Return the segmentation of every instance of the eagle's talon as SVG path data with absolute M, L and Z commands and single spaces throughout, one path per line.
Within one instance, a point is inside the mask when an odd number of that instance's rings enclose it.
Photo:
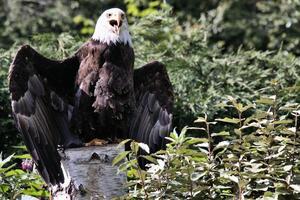
M 88 147 L 89 146 L 102 146 L 108 144 L 108 141 L 96 138 L 94 139 L 89 142 L 84 144 L 84 146 Z

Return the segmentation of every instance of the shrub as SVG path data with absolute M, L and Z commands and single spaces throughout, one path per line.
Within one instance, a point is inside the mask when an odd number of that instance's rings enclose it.
M 44 183 L 39 175 L 35 171 L 33 172 L 27 167 L 27 171 L 24 167 L 24 170 L 21 169 L 21 166 L 18 166 L 16 160 L 23 159 L 30 159 L 30 156 L 28 154 L 20 155 L 11 155 L 4 159 L 2 159 L 2 154 L 0 154 L 0 198 L 3 199 L 12 199 L 10 200 L 20 199 L 22 195 L 27 195 L 37 197 L 46 197 L 50 195 L 43 187 Z
M 211 9 L 206 9 L 202 14 L 202 22 L 209 28 L 209 38 L 210 44 L 215 45 L 217 44 L 220 48 L 223 48 L 228 51 L 236 50 L 241 46 L 247 49 L 268 50 L 274 50 L 283 49 L 297 55 L 300 53 L 298 46 L 300 41 L 298 36 L 300 32 L 299 25 L 299 21 L 300 17 L 299 12 L 300 2 L 297 0 L 286 1 L 282 0 L 276 1 L 251 1 L 221 0 L 214 4 L 218 4 Z
M 251 50 L 247 51 L 241 49 L 235 53 L 223 53 L 207 44 L 207 32 L 205 28 L 199 25 L 188 29 L 183 29 L 174 17 L 172 17 L 168 11 L 164 11 L 147 16 L 138 23 L 132 26 L 133 39 L 136 56 L 136 66 L 138 67 L 154 59 L 161 61 L 167 66 L 175 92 L 175 125 L 181 127 L 185 124 L 191 124 L 192 121 L 204 111 L 211 117 L 222 117 L 222 112 L 218 112 L 215 105 L 224 100 L 225 95 L 230 95 L 240 99 L 243 103 L 248 103 L 258 98 L 260 93 L 266 93 L 273 88 L 263 88 L 267 85 L 271 85 L 274 81 L 280 82 L 278 87 L 283 88 L 294 87 L 293 93 L 285 89 L 281 91 L 280 98 L 294 97 L 294 101 L 299 101 L 299 96 L 297 92 L 299 89 L 300 60 L 292 54 L 285 51 L 271 52 L 267 51 L 263 52 Z
M 114 164 L 118 163 L 126 154 L 130 160 L 122 162 L 118 170 L 128 172 L 132 179 L 128 181 L 129 193 L 125 198 L 150 199 L 163 199 L 167 198 L 178 199 L 251 199 L 296 199 L 300 198 L 299 171 L 300 164 L 299 149 L 299 128 L 300 105 L 288 103 L 278 107 L 279 103 L 275 95 L 267 97 L 262 97 L 253 104 L 246 105 L 236 101 L 236 99 L 229 97 L 223 107 L 234 109 L 238 117 L 230 116 L 209 121 L 207 117 L 198 117 L 195 121 L 199 127 L 184 127 L 179 135 L 175 130 L 170 135 L 166 150 L 160 151 L 152 155 L 142 156 L 152 162 L 147 170 L 142 170 L 137 163 L 138 155 L 138 149 L 142 148 L 147 151 L 147 145 L 134 142 L 131 143 L 131 150 L 116 158 Z M 189 129 L 197 130 L 202 138 L 186 137 Z M 211 131 L 216 124 L 230 124 L 225 129 L 218 132 Z M 250 115 L 246 114 L 249 109 L 254 112 Z M 222 141 L 217 142 L 216 137 L 221 137 Z
M 11 149 L 11 146 L 20 144 L 20 138 L 13 123 L 13 120 L 11 114 L 9 95 L 7 81 L 7 75 L 9 63 L 11 62 L 11 52 L 9 51 L 5 51 L 0 49 L 0 67 L 1 65 L 0 72 L 0 139 L 1 137 L 0 144 L 0 152 L 5 152 L 3 153 L 6 157 L 8 154 L 12 154 L 15 149 Z

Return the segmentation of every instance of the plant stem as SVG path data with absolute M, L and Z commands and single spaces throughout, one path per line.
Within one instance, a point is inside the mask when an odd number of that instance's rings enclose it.
M 292 165 L 293 167 L 291 169 L 292 177 L 294 173 L 294 169 L 295 163 L 294 165 L 295 161 L 295 155 L 296 141 L 297 133 L 298 119 L 298 115 L 295 115 L 295 128 L 293 140 L 293 144 L 292 155 Z
M 208 136 L 208 160 L 210 161 L 211 160 L 212 152 L 212 139 L 210 133 L 209 122 L 205 122 L 206 126 L 206 132 Z
M 149 199 L 147 189 L 146 191 L 145 185 L 145 181 L 142 173 L 142 169 L 140 168 L 139 164 L 137 164 L 137 168 L 138 176 L 139 176 L 141 181 L 142 187 L 145 193 L 145 197 L 146 195 L 145 199 Z M 135 151 L 134 152 L 134 156 L 138 161 L 139 156 L 137 155 Z
M 190 196 L 193 197 L 193 183 L 191 179 L 191 177 L 190 168 L 188 167 L 187 170 L 188 175 L 189 179 L 189 186 Z M 187 162 L 188 166 L 189 166 L 190 165 L 189 162 Z

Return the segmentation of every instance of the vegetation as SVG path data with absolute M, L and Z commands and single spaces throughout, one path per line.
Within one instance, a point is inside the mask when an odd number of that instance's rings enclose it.
M 147 170 L 142 170 L 138 164 L 138 154 L 139 147 L 149 152 L 147 145 L 135 142 L 131 142 L 131 151 L 126 151 L 115 158 L 114 164 L 120 162 L 125 156 L 129 156 L 128 160 L 123 162 L 119 167 L 119 171 L 127 171 L 131 179 L 128 184 L 130 191 L 126 198 L 151 199 L 229 199 L 299 199 L 300 195 L 299 175 L 299 141 L 298 122 L 300 114 L 300 104 L 288 104 L 278 107 L 279 103 L 276 95 L 259 98 L 255 104 L 244 104 L 237 102 L 234 98 L 229 96 L 227 101 L 220 106 L 234 110 L 236 115 L 209 121 L 206 114 L 202 117 L 198 117 L 195 121 L 198 127 L 184 127 L 179 135 L 175 129 L 168 139 L 169 143 L 166 149 L 151 155 L 142 156 L 151 162 Z M 218 124 L 228 124 L 221 132 L 212 132 L 212 128 Z M 198 130 L 199 138 L 187 136 L 189 130 Z M 247 114 L 247 110 L 252 110 L 252 114 Z
M 11 155 L 24 153 L 12 146 L 23 144 L 13 124 L 6 78 L 9 66 L 16 51 L 21 44 L 28 43 L 48 57 L 59 59 L 69 56 L 92 34 L 95 23 L 101 11 L 109 7 L 120 7 L 127 10 L 136 55 L 135 68 L 153 60 L 159 60 L 166 65 L 175 91 L 174 130 L 170 137 L 167 149 L 146 157 L 152 163 L 147 171 L 140 169 L 137 165 L 136 149 L 146 146 L 132 142 L 132 150 L 119 156 L 117 162 L 127 155 L 131 158 L 120 166 L 120 170 L 128 170 L 130 192 L 126 198 L 167 198 L 174 194 L 178 199 L 186 198 L 221 199 L 295 199 L 299 198 L 299 128 L 300 78 L 299 41 L 300 1 L 253 1 L 219 0 L 197 2 L 198 7 L 193 0 L 184 1 L 174 0 L 164 1 L 160 0 L 150 1 L 141 0 L 97 1 L 75 0 L 70 4 L 66 1 L 46 1 L 1 0 L 0 5 L 0 30 L 2 34 L 0 41 L 0 150 L 2 157 L 7 158 L 0 167 L 0 197 L 14 199 L 31 190 L 31 195 L 43 196 L 42 181 L 33 172 L 21 171 L 20 158 Z M 16 183 L 14 188 L 8 184 Z M 13 193 L 17 195 L 8 196 Z
M 50 195 L 45 189 L 43 183 L 38 174 L 33 168 L 32 162 L 29 154 L 17 155 L 12 154 L 3 160 L 1 153 L 0 156 L 0 199 L 18 199 L 22 195 L 28 195 L 36 197 L 46 197 Z M 19 162 L 22 158 L 23 162 Z M 25 147 L 21 148 L 25 150 Z

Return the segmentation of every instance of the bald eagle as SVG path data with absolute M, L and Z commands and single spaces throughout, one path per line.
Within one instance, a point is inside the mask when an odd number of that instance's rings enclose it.
M 148 144 L 151 152 L 155 152 L 164 146 L 164 139 L 171 129 L 173 98 L 173 90 L 165 66 L 157 61 L 152 62 L 138 69 L 134 69 L 134 53 L 130 34 L 128 28 L 128 23 L 124 12 L 116 7 L 102 13 L 97 22 L 94 33 L 90 39 L 80 47 L 74 55 L 61 61 L 52 60 L 44 57 L 27 44 L 23 46 L 18 50 L 10 67 L 8 79 L 12 103 L 12 111 L 17 129 L 21 132 L 25 143 L 35 163 L 40 174 L 48 185 L 56 185 L 64 182 L 63 170 L 61 164 L 61 158 L 57 150 L 58 146 L 66 148 L 83 146 L 85 144 L 103 144 L 109 142 L 115 142 L 125 138 L 130 138 Z M 86 143 L 96 138 L 93 143 Z

